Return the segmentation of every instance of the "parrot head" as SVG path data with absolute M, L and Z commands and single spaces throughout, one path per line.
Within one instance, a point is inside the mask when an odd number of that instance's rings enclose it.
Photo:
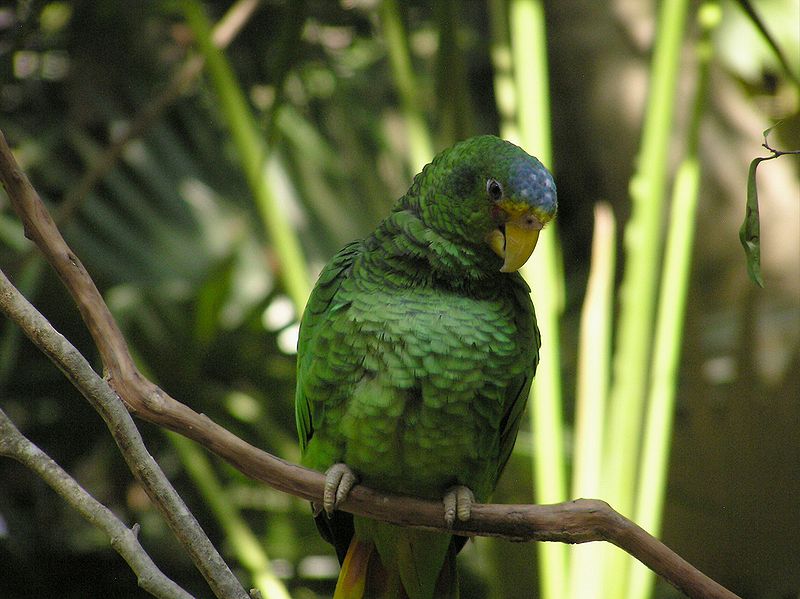
M 550 172 L 535 158 L 514 144 L 493 136 L 478 136 L 466 140 L 440 153 L 420 174 L 412 187 L 418 200 L 417 208 L 423 222 L 438 233 L 463 246 L 488 248 L 501 259 L 500 272 L 515 272 L 527 261 L 534 249 L 541 229 L 555 216 L 557 209 L 556 187 Z M 500 264 L 496 257 L 491 264 Z

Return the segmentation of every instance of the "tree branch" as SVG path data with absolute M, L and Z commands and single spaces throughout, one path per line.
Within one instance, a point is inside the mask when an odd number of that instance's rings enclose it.
M 110 539 L 111 545 L 125 560 L 137 576 L 138 585 L 150 594 L 163 599 L 191 599 L 192 596 L 162 573 L 139 543 L 137 537 L 138 525 L 131 530 L 107 508 L 96 500 L 54 461 L 19 431 L 5 413 L 0 408 L 0 455 L 14 459 L 34 472 L 85 518 L 89 522 L 104 532 Z
M 178 432 L 196 441 L 226 460 L 242 472 L 277 489 L 308 500 L 321 501 L 324 483 L 323 475 L 290 463 L 259 450 L 212 421 L 169 396 L 138 372 L 123 337 L 89 275 L 64 241 L 35 191 L 17 165 L 0 132 L 0 175 L 15 209 L 25 226 L 26 233 L 40 248 L 64 282 L 75 300 L 100 352 L 110 383 L 131 410 L 143 419 Z M 582 499 L 553 505 L 474 505 L 470 521 L 457 523 L 452 530 L 444 526 L 443 507 L 440 503 L 386 494 L 357 485 L 341 507 L 344 511 L 402 525 L 467 535 L 494 536 L 519 541 L 554 541 L 570 543 L 597 541 L 611 542 L 636 558 L 690 597 L 708 599 L 737 599 L 735 595 L 703 574 L 637 525 L 617 513 L 603 501 Z M 49 329 L 31 337 L 36 344 L 38 337 L 59 333 Z M 4 308 L 8 293 L 0 293 L 0 307 Z M 24 330 L 26 324 L 17 320 Z

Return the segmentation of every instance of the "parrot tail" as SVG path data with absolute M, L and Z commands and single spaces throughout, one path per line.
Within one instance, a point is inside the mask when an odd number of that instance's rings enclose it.
M 342 565 L 334 594 L 333 599 L 364 599 L 366 586 L 368 567 L 375 548 L 373 543 L 353 537 L 351 541 Z
M 411 564 L 408 560 L 396 555 L 400 559 L 396 564 L 384 565 L 375 544 L 370 540 L 364 540 L 355 534 L 351 541 L 341 567 L 333 599 L 459 599 L 459 589 L 456 562 L 457 547 L 452 542 L 448 548 L 437 577 L 434 572 L 435 583 L 431 578 L 432 584 L 420 584 L 416 575 L 417 585 L 410 581 L 407 573 Z M 411 584 L 412 588 L 408 589 L 407 584 Z M 405 577 L 406 584 L 402 583 Z

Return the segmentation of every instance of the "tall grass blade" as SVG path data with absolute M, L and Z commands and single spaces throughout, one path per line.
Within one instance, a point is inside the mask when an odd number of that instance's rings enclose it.
M 181 6 L 201 52 L 206 61 L 206 68 L 220 103 L 222 114 L 226 120 L 242 166 L 260 214 L 280 261 L 280 276 L 298 311 L 302 311 L 310 290 L 310 278 L 298 238 L 278 201 L 266 175 L 267 155 L 266 145 L 258 134 L 259 129 L 247 102 L 245 94 L 224 54 L 213 42 L 211 35 L 211 27 L 202 4 L 197 0 L 182 0 Z
M 616 255 L 616 230 L 613 213 L 609 204 L 601 202 L 595 205 L 595 221 L 590 270 L 581 318 L 578 361 L 572 490 L 572 497 L 600 497 L 605 423 L 611 365 L 611 338 Z M 572 599 L 588 599 L 599 596 L 601 589 L 596 582 L 602 578 L 603 558 L 602 544 L 590 543 L 571 547 L 570 590 Z
M 722 18 L 720 5 L 715 0 L 703 4 L 697 13 L 702 34 L 697 44 L 698 68 L 698 82 L 688 137 L 686 155 L 677 172 L 672 194 L 668 234 L 658 305 L 652 366 L 641 463 L 638 478 L 639 484 L 634 521 L 654 535 L 660 532 L 666 492 L 670 450 L 673 428 L 676 391 L 683 332 L 684 315 L 688 292 L 700 180 L 700 167 L 698 155 L 698 137 L 708 89 L 709 65 L 713 50 L 711 34 Z M 645 599 L 650 596 L 655 580 L 653 572 L 638 562 L 632 564 L 628 587 L 630 599 Z
M 551 226 L 542 237 L 533 258 L 521 271 L 532 288 L 532 295 L 543 340 L 540 363 L 534 383 L 529 411 L 533 436 L 534 476 L 534 496 L 537 503 L 561 502 L 567 499 L 564 450 L 563 415 L 560 376 L 560 347 L 559 320 L 563 302 L 563 279 L 559 263 L 560 257 L 557 246 L 557 227 Z M 515 84 L 518 127 L 521 145 L 530 153 L 535 154 L 547 167 L 552 167 L 550 127 L 549 86 L 545 19 L 543 2 L 536 0 L 512 0 L 509 5 L 510 34 Z M 544 599 L 560 599 L 565 596 L 568 577 L 567 548 L 559 544 L 538 544 L 540 585 Z
M 622 515 L 633 515 L 635 497 L 635 484 L 650 361 L 656 288 L 658 278 L 662 236 L 662 216 L 667 183 L 668 153 L 674 122 L 676 89 L 688 4 L 688 0 L 663 0 L 659 10 L 655 44 L 641 144 L 635 173 L 630 182 L 631 216 L 625 230 L 625 272 L 620 294 L 620 315 L 612 388 L 610 399 L 608 441 L 604 470 L 606 484 L 604 496 Z M 616 599 L 627 595 L 624 588 L 628 561 L 622 552 L 615 551 L 609 555 L 609 567 L 606 571 L 606 598 Z

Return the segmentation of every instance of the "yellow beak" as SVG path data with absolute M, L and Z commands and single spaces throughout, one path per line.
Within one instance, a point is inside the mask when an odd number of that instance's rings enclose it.
M 515 272 L 524 265 L 531 255 L 536 245 L 542 225 L 530 212 L 526 211 L 515 216 L 505 224 L 504 232 L 497 228 L 486 236 L 486 241 L 495 253 L 505 260 L 500 272 Z

